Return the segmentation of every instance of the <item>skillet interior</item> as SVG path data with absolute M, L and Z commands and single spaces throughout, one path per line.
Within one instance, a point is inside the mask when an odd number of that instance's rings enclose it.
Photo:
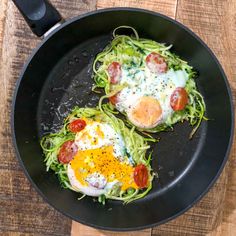
M 227 83 L 222 70 L 213 56 L 199 40 L 184 28 L 163 16 L 145 11 L 139 10 L 124 10 L 102 11 L 73 20 L 46 40 L 36 52 L 25 68 L 15 98 L 13 120 L 14 124 L 13 131 L 20 159 L 27 174 L 39 191 L 50 204 L 65 214 L 80 222 L 99 228 L 115 230 L 130 230 L 148 227 L 162 223 L 178 215 L 188 208 L 198 199 L 202 196 L 218 175 L 226 159 L 232 131 L 232 107 Z M 152 167 L 158 172 L 159 178 L 154 180 L 153 189 L 146 198 L 127 205 L 109 200 L 104 207 L 88 197 L 78 201 L 78 194 L 71 191 L 62 189 L 56 176 L 51 172 L 46 173 L 41 150 L 39 144 L 39 139 L 44 133 L 56 130 L 62 123 L 63 118 L 75 105 L 84 106 L 96 106 L 99 96 L 91 92 L 92 81 L 91 76 L 91 67 L 94 57 L 111 39 L 111 30 L 120 25 L 131 25 L 138 31 L 141 36 L 174 45 L 173 51 L 189 62 L 199 73 L 197 85 L 205 100 L 207 108 L 207 116 L 213 120 L 203 123 L 191 142 L 188 138 L 191 128 L 187 123 L 175 125 L 174 132 L 158 134 L 162 141 L 154 147 Z

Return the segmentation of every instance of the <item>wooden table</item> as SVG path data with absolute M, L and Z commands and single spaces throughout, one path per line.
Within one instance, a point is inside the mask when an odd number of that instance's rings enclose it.
M 11 142 L 10 121 L 10 105 L 15 84 L 23 64 L 33 48 L 40 42 L 30 31 L 11 1 L 1 0 L 0 5 L 0 102 L 0 227 L 0 235 L 76 235 L 80 236 L 113 235 L 162 235 L 160 236 L 183 235 L 236 235 L 236 146 L 235 141 L 232 149 L 229 162 L 215 185 L 203 199 L 183 215 L 168 223 L 158 227 L 138 232 L 118 233 L 106 232 L 90 228 L 74 222 L 57 212 L 44 202 L 41 197 L 37 194 L 24 175 L 16 159 Z M 53 2 L 65 18 L 72 17 L 88 11 L 106 7 L 123 6 L 141 7 L 163 13 L 185 24 L 203 39 L 215 53 L 222 64 L 230 82 L 233 93 L 234 103 L 236 95 L 236 0 L 124 0 L 73 0 L 69 1 L 53 0 Z

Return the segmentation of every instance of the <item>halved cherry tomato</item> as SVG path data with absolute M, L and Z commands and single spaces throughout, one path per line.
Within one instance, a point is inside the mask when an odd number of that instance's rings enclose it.
M 185 89 L 181 87 L 179 87 L 175 89 L 170 98 L 170 104 L 173 110 L 175 111 L 179 111 L 184 109 L 188 102 L 188 95 Z
M 111 101 L 111 104 L 115 106 L 118 101 L 118 94 L 120 93 L 118 93 L 110 97 L 109 98 L 110 103 Z
M 134 172 L 134 180 L 136 184 L 139 188 L 143 188 L 147 187 L 148 179 L 148 172 L 147 168 L 144 164 L 140 164 L 136 166 Z
M 146 58 L 146 63 L 147 67 L 152 71 L 150 72 L 157 73 L 165 73 L 167 70 L 168 69 L 167 64 L 165 60 L 160 54 L 153 52 L 149 54 Z
M 112 62 L 108 67 L 108 73 L 110 78 L 110 82 L 113 84 L 117 84 L 119 82 L 121 75 L 121 67 L 120 63 L 116 62 Z
M 70 140 L 65 142 L 64 142 L 61 147 L 58 155 L 58 159 L 60 163 L 66 164 L 70 162 L 73 158 L 77 152 L 78 148 L 74 142 L 75 141 Z
M 80 119 L 77 119 L 73 121 L 68 125 L 68 128 L 71 132 L 76 133 L 84 129 L 86 125 L 86 122 L 84 120 Z

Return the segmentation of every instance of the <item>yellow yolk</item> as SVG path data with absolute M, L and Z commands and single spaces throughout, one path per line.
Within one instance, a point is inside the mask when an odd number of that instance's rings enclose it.
M 122 185 L 120 189 L 125 190 L 132 187 L 136 189 L 139 187 L 135 183 L 133 178 L 134 168 L 130 165 L 120 161 L 114 156 L 113 151 L 113 146 L 105 146 L 100 148 L 87 150 L 79 150 L 76 155 L 70 163 L 73 170 L 78 181 L 83 185 L 88 185 L 85 179 L 89 175 L 95 172 L 100 173 L 106 178 L 107 182 L 111 182 L 117 179 Z
M 96 129 L 96 131 L 99 137 L 101 137 L 103 140 L 104 136 L 104 132 L 102 131 L 100 126 L 98 125 Z
M 94 146 L 95 145 L 98 143 L 98 138 L 96 137 L 92 137 L 89 132 L 81 132 L 82 134 L 80 137 L 80 139 L 88 139 L 93 141 L 91 142 Z M 101 129 L 100 125 L 97 125 L 96 130 L 96 132 L 99 137 L 99 138 L 104 139 L 104 133 Z M 90 119 L 86 118 L 83 118 L 83 120 L 85 120 L 87 125 L 90 125 L 94 123 L 94 121 Z
M 152 128 L 156 126 L 160 120 L 162 115 L 162 109 L 158 100 L 152 97 L 144 96 L 139 99 L 136 103 L 127 113 L 128 116 L 131 122 L 138 127 L 143 128 Z

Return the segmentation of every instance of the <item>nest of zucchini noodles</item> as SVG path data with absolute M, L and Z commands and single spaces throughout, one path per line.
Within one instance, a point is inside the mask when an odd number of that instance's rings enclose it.
M 174 112 L 166 121 L 166 122 L 151 129 L 145 129 L 148 132 L 154 133 L 173 128 L 173 124 L 186 120 L 194 127 L 190 135 L 190 139 L 192 137 L 200 125 L 202 120 L 207 118 L 204 117 L 206 108 L 203 96 L 198 92 L 194 78 L 196 77 L 196 73 L 191 66 L 189 66 L 187 62 L 181 59 L 176 55 L 170 51 L 172 45 L 167 46 L 164 44 L 148 39 L 139 38 L 137 31 L 133 28 L 128 26 L 120 26 L 113 30 L 113 39 L 109 45 L 100 53 L 97 55 L 93 64 L 93 68 L 95 85 L 93 88 L 94 92 L 98 88 L 103 88 L 106 95 L 101 98 L 100 105 L 101 105 L 103 99 L 111 97 L 124 88 L 124 86 L 118 85 L 113 85 L 113 89 L 111 90 L 107 68 L 114 61 L 116 61 L 127 67 L 137 67 L 141 68 L 145 66 L 144 59 L 148 53 L 155 52 L 161 55 L 166 60 L 169 69 L 178 70 L 185 70 L 188 75 L 188 79 L 185 88 L 189 97 L 189 101 L 184 110 Z M 131 29 L 134 35 L 133 36 L 123 35 L 118 35 L 116 30 L 123 29 Z M 131 125 L 127 118 L 125 113 L 127 125 Z M 136 128 L 141 131 L 144 131 L 144 129 Z
M 68 164 L 63 164 L 58 161 L 58 155 L 61 145 L 66 141 L 75 139 L 75 133 L 72 133 L 68 128 L 68 124 L 72 121 L 79 118 L 87 118 L 95 120 L 106 123 L 112 126 L 117 133 L 120 134 L 124 141 L 126 149 L 130 152 L 126 152 L 128 157 L 132 162 L 135 166 L 142 163 L 147 167 L 149 175 L 147 188 L 143 190 L 139 189 L 129 189 L 125 191 L 122 191 L 118 188 L 113 188 L 105 194 L 98 197 L 98 201 L 105 204 L 105 199 L 121 200 L 125 203 L 128 203 L 138 199 L 142 198 L 151 190 L 152 186 L 152 180 L 154 175 L 151 168 L 150 164 L 151 158 L 151 152 L 146 158 L 146 153 L 150 146 L 148 145 L 147 141 L 156 141 L 151 138 L 145 138 L 135 132 L 134 126 L 132 129 L 127 128 L 122 120 L 116 117 L 110 109 L 108 105 L 103 105 L 103 110 L 96 108 L 83 108 L 75 107 L 72 112 L 65 120 L 63 126 L 59 132 L 47 135 L 42 138 L 40 143 L 43 150 L 45 156 L 46 170 L 49 171 L 50 169 L 55 172 L 59 179 L 62 187 L 78 192 L 78 190 L 73 188 L 71 185 L 67 175 L 67 168 Z M 85 197 L 82 192 L 82 196 L 78 199 Z

